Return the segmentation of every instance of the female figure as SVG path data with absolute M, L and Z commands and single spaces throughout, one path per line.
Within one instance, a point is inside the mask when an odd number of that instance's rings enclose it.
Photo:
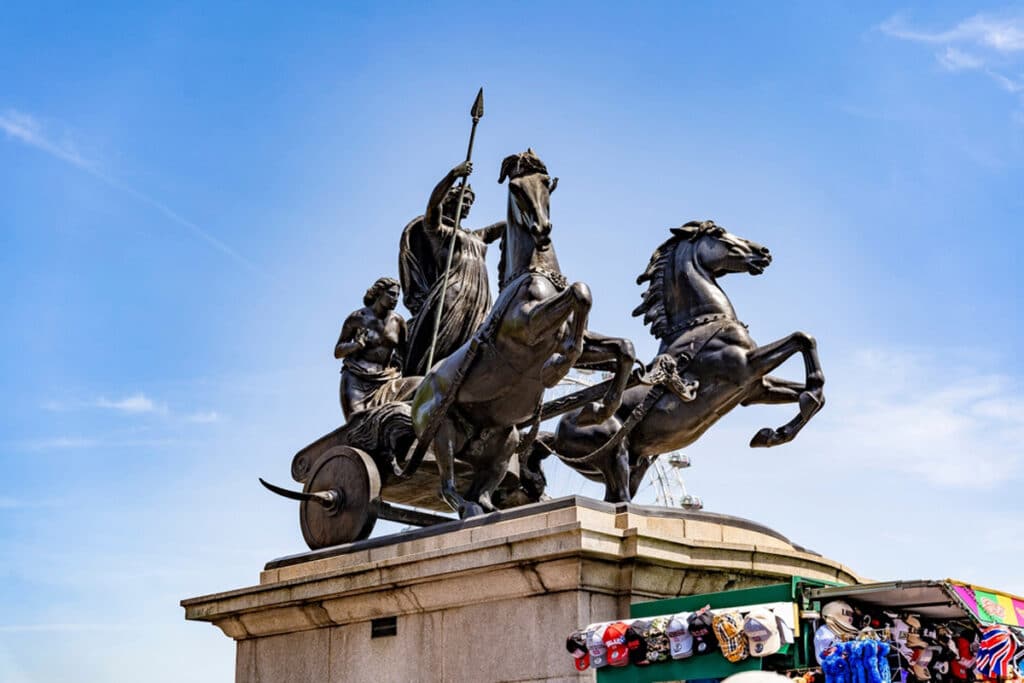
M 407 339 L 406 325 L 402 317 L 394 312 L 399 296 L 399 283 L 392 278 L 381 277 L 364 294 L 364 307 L 352 313 L 346 318 L 334 350 L 334 358 L 343 359 L 339 392 L 341 405 L 346 421 L 352 413 L 398 398 L 396 393 L 402 393 L 401 382 L 394 382 L 401 378 L 401 360 L 404 356 Z
M 492 306 L 485 260 L 487 244 L 499 239 L 504 233 L 505 220 L 475 231 L 467 231 L 455 227 L 455 218 L 460 189 L 455 185 L 458 178 L 467 177 L 472 173 L 472 162 L 464 162 L 452 169 L 438 184 L 431 193 L 425 215 L 413 220 L 404 230 L 400 243 L 399 266 L 405 305 L 413 315 L 410 322 L 408 351 L 405 359 L 404 370 L 407 375 L 424 375 L 428 371 L 427 360 L 435 330 L 435 317 L 442 298 L 441 292 L 451 241 L 455 240 L 451 268 L 445 293 L 441 320 L 438 325 L 434 362 L 446 357 L 471 338 Z M 467 217 L 474 199 L 472 190 L 467 184 L 460 216 Z

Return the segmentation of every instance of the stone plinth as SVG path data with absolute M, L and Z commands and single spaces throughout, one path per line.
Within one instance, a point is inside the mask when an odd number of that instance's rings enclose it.
M 778 583 L 794 575 L 853 584 L 860 580 L 849 568 L 795 545 L 776 532 L 746 520 L 714 514 L 629 505 L 612 505 L 574 496 L 476 518 L 270 561 L 256 586 L 181 601 L 188 619 L 211 622 L 237 642 L 236 683 L 372 681 L 378 683 L 417 681 L 559 681 L 594 680 L 593 672 L 576 673 L 564 648 L 564 638 L 578 625 L 627 617 L 630 602 Z M 373 626 L 386 629 L 394 624 L 395 634 L 371 638 Z

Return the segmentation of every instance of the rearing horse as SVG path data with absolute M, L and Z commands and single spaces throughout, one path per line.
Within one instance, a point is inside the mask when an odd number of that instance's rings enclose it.
M 560 269 L 550 235 L 549 200 L 558 179 L 549 178 L 545 164 L 530 150 L 503 160 L 499 182 L 509 181 L 508 209 L 500 269 L 501 291 L 487 318 L 470 341 L 434 366 L 422 382 L 413 399 L 412 418 L 418 440 L 429 442 L 439 467 L 442 498 L 464 518 L 496 509 L 491 499 L 521 441 L 517 426 L 537 418 L 545 389 L 554 386 L 575 365 L 614 365 L 616 377 L 600 405 L 588 406 L 584 421 L 601 421 L 614 414 L 626 384 L 634 356 L 631 343 L 586 332 L 591 302 L 590 290 L 583 282 L 568 284 Z M 454 463 L 457 458 L 470 464 L 475 473 L 464 496 L 455 488 Z
M 539 461 L 552 452 L 583 475 L 606 484 L 605 501 L 630 501 L 655 456 L 690 445 L 721 417 L 737 405 L 797 403 L 800 412 L 781 428 L 763 428 L 751 439 L 750 447 L 768 447 L 790 442 L 824 403 L 824 377 L 817 355 L 815 339 L 800 331 L 764 346 L 758 346 L 735 314 L 733 307 L 716 280 L 726 273 L 745 272 L 759 276 L 772 261 L 768 248 L 731 234 L 711 221 L 693 221 L 672 230 L 673 236 L 655 250 L 646 270 L 637 279 L 637 283 L 649 283 L 641 304 L 632 313 L 642 316 L 660 342 L 659 357 L 667 356 L 683 373 L 682 381 L 697 388 L 695 396 L 661 392 L 651 395 L 652 388 L 639 386 L 627 389 L 615 416 L 596 427 L 582 423 L 575 413 L 562 417 L 555 434 L 543 433 L 527 461 L 527 469 L 537 477 Z M 802 355 L 805 367 L 805 381 L 795 382 L 768 375 L 797 352 Z M 631 429 L 614 449 L 605 447 L 639 406 Z

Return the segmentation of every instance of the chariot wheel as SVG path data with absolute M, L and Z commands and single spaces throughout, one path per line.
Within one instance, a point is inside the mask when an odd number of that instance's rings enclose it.
M 365 539 L 371 534 L 377 518 L 376 502 L 380 495 L 381 486 L 379 473 L 373 459 L 364 451 L 348 446 L 336 446 L 323 453 L 312 466 L 303 492 L 321 494 L 316 500 L 305 500 L 300 505 L 300 525 L 304 539 L 312 550 Z

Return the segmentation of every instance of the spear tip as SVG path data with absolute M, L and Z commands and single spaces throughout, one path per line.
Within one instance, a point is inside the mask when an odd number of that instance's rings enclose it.
M 471 111 L 472 118 L 479 119 L 483 117 L 484 113 L 483 88 L 481 87 L 478 92 L 473 104 Z

